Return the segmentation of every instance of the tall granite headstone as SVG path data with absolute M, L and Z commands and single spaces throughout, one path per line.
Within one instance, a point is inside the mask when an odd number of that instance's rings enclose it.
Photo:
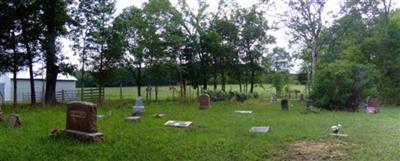
M 98 132 L 97 129 L 97 105 L 89 102 L 72 102 L 67 105 L 67 116 L 66 129 L 63 130 L 63 134 L 67 136 L 70 136 L 78 139 L 82 141 L 99 141 L 103 139 L 103 134 Z
M 283 99 L 282 101 L 281 99 L 281 109 L 285 111 L 289 110 L 288 109 L 288 105 L 289 106 L 288 104 L 288 100 L 287 99 Z
M 210 96 L 208 94 L 204 94 L 200 96 L 199 99 L 199 104 L 201 109 L 206 109 L 210 108 L 210 102 L 211 104 Z
M 135 104 L 132 109 L 132 115 L 135 116 L 141 115 L 141 114 L 145 112 L 143 101 L 141 97 L 137 97 L 135 103 Z

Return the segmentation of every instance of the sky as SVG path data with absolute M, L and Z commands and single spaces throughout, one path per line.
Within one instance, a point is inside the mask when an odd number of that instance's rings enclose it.
M 291 37 L 289 33 L 290 30 L 284 26 L 281 21 L 282 17 L 278 16 L 284 13 L 287 9 L 286 4 L 281 0 L 272 0 L 273 6 L 268 9 L 268 13 L 266 19 L 271 23 L 278 25 L 279 30 L 269 31 L 269 34 L 272 35 L 277 39 L 275 44 L 266 45 L 270 50 L 274 47 L 284 47 L 287 51 L 292 52 L 299 51 L 294 47 L 289 47 L 289 41 Z M 340 9 L 340 0 L 328 0 L 324 10 L 323 21 L 327 27 L 334 21 L 333 15 L 338 13 Z M 117 0 L 116 7 L 116 11 L 114 15 L 116 16 L 121 13 L 124 8 L 134 5 L 137 7 L 141 7 L 146 0 Z M 72 48 L 71 50 L 70 46 L 72 42 L 65 39 L 61 39 L 63 45 L 62 50 L 63 54 L 69 57 L 69 62 L 76 65 L 79 65 L 78 57 L 73 55 Z M 257 2 L 259 0 L 235 0 L 239 5 L 243 7 L 249 7 Z M 218 1 L 220 0 L 207 0 L 207 3 L 210 5 L 209 10 L 210 12 L 217 11 Z M 297 73 L 300 67 L 301 60 L 296 60 L 293 62 L 295 66 L 291 69 L 291 73 Z M 196 8 L 197 4 L 197 0 L 187 0 L 187 2 L 191 7 Z M 399 8 L 400 0 L 393 0 L 393 8 Z M 173 5 L 176 5 L 178 0 L 170 0 Z

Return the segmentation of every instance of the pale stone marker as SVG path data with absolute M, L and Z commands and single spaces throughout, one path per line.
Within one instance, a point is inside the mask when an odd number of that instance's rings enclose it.
M 140 115 L 145 112 L 143 101 L 141 97 L 137 97 L 135 103 L 135 104 L 132 109 L 132 116 L 136 116 Z
M 140 121 L 140 118 L 142 117 L 138 116 L 129 116 L 131 117 L 126 117 L 125 120 L 127 122 L 136 122 Z
M 248 131 L 251 133 L 265 133 L 269 132 L 270 128 L 269 126 L 262 126 L 260 127 L 250 127 L 252 128 Z
M 8 118 L 8 127 L 13 128 L 22 126 L 21 125 L 21 120 L 19 116 L 20 115 L 15 114 L 11 114 Z
M 167 121 L 164 125 L 166 126 L 173 127 L 187 127 L 191 126 L 192 122 L 188 121 L 178 121 L 171 120 Z
M 87 102 L 72 102 L 67 105 L 67 119 L 66 128 L 62 132 L 64 135 L 76 138 L 82 141 L 99 141 L 103 139 L 103 134 L 98 132 L 97 129 L 97 111 L 96 104 L 91 103 Z
M 165 116 L 165 114 L 162 114 L 158 113 L 153 116 L 156 118 L 161 118 Z
M 378 99 L 374 98 L 371 98 L 369 99 L 368 100 L 366 111 L 369 113 L 378 113 L 379 111 L 379 106 Z
M 235 113 L 244 114 L 250 114 L 254 111 L 246 110 L 236 110 Z

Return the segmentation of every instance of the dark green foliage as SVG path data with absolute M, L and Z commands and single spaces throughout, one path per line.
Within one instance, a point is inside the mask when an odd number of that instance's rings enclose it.
M 374 74 L 370 66 L 366 65 L 353 63 L 348 61 L 338 61 L 338 62 L 329 64 L 325 67 L 321 69 L 317 75 L 316 79 L 316 83 L 311 93 L 311 97 L 315 102 L 315 106 L 331 110 L 337 110 L 356 111 L 358 106 L 361 101 L 365 100 L 367 96 L 371 96 L 375 94 L 374 89 L 374 83 L 373 76 Z
M 228 101 L 233 99 L 233 97 L 236 101 L 243 102 L 249 99 L 256 99 L 260 98 L 260 97 L 259 93 L 255 92 L 251 93 L 247 93 L 235 91 L 223 92 L 225 91 L 216 90 L 214 91 L 208 91 L 207 93 L 210 97 L 211 101 L 215 102 L 218 101 Z

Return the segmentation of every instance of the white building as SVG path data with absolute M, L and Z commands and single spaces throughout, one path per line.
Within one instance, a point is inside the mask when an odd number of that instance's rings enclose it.
M 30 101 L 31 96 L 30 87 L 30 81 L 29 72 L 25 71 L 17 72 L 17 101 Z M 0 73 L 0 101 L 9 101 L 13 100 L 13 96 L 14 92 L 13 87 L 14 82 L 12 73 Z M 59 73 L 57 79 L 56 90 L 57 92 L 62 91 L 69 91 L 76 90 L 76 83 L 77 79 L 74 77 L 67 74 L 63 74 Z M 37 101 L 41 101 L 44 95 L 45 87 L 46 86 L 45 81 L 45 74 L 35 74 L 34 77 L 35 92 Z

